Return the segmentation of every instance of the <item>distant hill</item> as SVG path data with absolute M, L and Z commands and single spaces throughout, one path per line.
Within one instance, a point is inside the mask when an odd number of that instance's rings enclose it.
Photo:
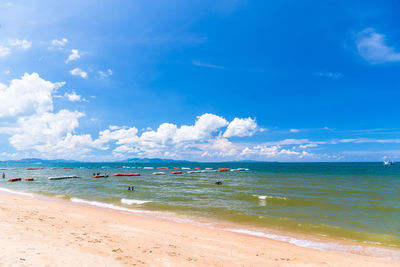
M 191 161 L 179 160 L 168 159 L 154 158 L 129 158 L 125 161 L 129 162 L 142 163 L 188 163 Z
M 25 159 L 16 160 L 12 160 L 0 161 L 1 162 L 18 163 L 73 163 L 78 161 L 70 160 L 60 159 L 48 160 L 37 158 L 27 158 Z

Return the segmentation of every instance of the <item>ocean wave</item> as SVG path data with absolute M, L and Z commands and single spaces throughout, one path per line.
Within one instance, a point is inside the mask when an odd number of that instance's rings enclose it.
M 245 229 L 223 229 L 231 232 L 267 238 L 279 241 L 290 243 L 297 246 L 302 247 L 310 248 L 325 251 L 333 251 L 345 253 L 349 253 L 367 255 L 373 255 L 373 256 L 385 259 L 396 260 L 400 259 L 400 253 L 398 250 L 374 247 L 369 246 L 353 245 L 348 245 L 332 242 L 313 241 L 313 240 L 300 239 L 292 237 L 249 230 Z
M 253 194 L 252 196 L 256 197 L 261 200 L 271 199 L 284 200 L 288 200 L 288 198 L 286 197 L 275 196 L 263 195 L 259 195 Z
M 130 209 L 119 206 L 113 205 L 113 204 L 96 201 L 90 201 L 77 198 L 74 198 L 74 197 L 69 200 L 76 203 L 86 204 L 87 205 L 94 206 L 98 207 L 111 209 L 119 211 L 127 212 L 132 213 L 144 213 L 148 214 L 152 213 L 151 211 L 139 210 Z
M 33 193 L 29 193 L 21 191 L 17 191 L 5 188 L 1 188 L 0 186 L 0 191 L 12 194 L 27 196 L 32 197 L 35 195 Z
M 134 204 L 139 205 L 150 202 L 152 201 L 139 200 L 131 199 L 126 199 L 122 198 L 121 201 L 122 204 L 132 205 Z

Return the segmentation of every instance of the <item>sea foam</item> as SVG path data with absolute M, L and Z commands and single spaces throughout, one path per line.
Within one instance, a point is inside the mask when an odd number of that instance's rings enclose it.
M 356 245 L 348 245 L 332 242 L 313 241 L 313 240 L 300 239 L 292 237 L 274 234 L 248 230 L 246 229 L 223 229 L 225 230 L 237 233 L 267 238 L 275 240 L 289 243 L 301 247 L 311 248 L 324 251 L 335 251 L 345 253 L 352 253 L 366 255 L 372 255 L 381 258 L 387 259 L 396 260 L 400 259 L 400 252 L 396 250 L 366 246 Z
M 121 201 L 122 204 L 132 205 L 134 204 L 139 205 L 150 202 L 152 201 L 139 200 L 131 199 L 126 199 L 122 198 Z
M 142 213 L 148 214 L 152 213 L 151 211 L 139 210 L 130 209 L 115 205 L 108 203 L 101 202 L 97 201 L 90 201 L 77 198 L 74 198 L 74 197 L 69 200 L 72 201 L 72 202 L 84 204 L 98 207 L 111 209 L 119 211 L 127 212 L 132 213 Z
M 17 191 L 5 188 L 1 188 L 0 186 L 0 191 L 12 194 L 27 196 L 32 197 L 35 195 L 33 193 L 29 193 L 21 191 Z

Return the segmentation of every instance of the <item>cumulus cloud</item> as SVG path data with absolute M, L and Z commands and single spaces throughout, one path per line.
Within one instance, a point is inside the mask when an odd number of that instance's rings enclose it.
M 64 38 L 60 38 L 62 39 L 53 39 L 50 44 L 52 45 L 48 48 L 62 49 L 68 42 L 68 39 Z
M 291 133 L 297 133 L 301 130 L 298 129 L 295 129 L 293 128 L 289 130 Z
M 27 50 L 31 47 L 32 43 L 32 42 L 26 40 L 12 39 L 13 40 L 9 40 L 9 45 L 15 47 L 19 48 L 20 49 Z
M 79 53 L 79 50 L 75 49 L 73 49 L 72 48 L 71 53 L 68 58 L 67 57 L 66 63 L 68 63 L 72 61 L 76 61 L 76 60 L 80 59 L 80 58 L 82 54 Z
M 103 79 L 107 78 L 113 74 L 113 71 L 110 69 L 105 70 L 107 71 L 100 71 L 98 72 L 100 79 Z
M 180 153 L 185 153 L 187 148 L 195 144 L 212 142 L 213 138 L 219 135 L 221 128 L 226 127 L 228 123 L 224 118 L 210 113 L 206 113 L 198 117 L 193 125 L 183 125 L 179 127 L 171 123 L 163 123 L 155 130 L 146 130 L 139 135 L 137 127 L 124 127 L 110 126 L 109 129 L 99 132 L 99 138 L 94 141 L 96 145 L 105 147 L 107 143 L 114 142 L 117 146 L 113 152 L 118 154 L 125 153 L 134 153 L 138 155 L 155 156 L 164 156 L 168 151 L 169 155 Z
M 357 49 L 360 56 L 365 59 L 368 63 L 373 64 L 377 64 L 389 62 L 393 62 L 400 61 L 400 53 L 396 51 L 394 47 L 391 47 L 386 44 L 385 35 L 378 33 L 372 28 L 367 28 L 357 34 L 356 43 Z
M 0 85 L 0 108 L 0 118 L 3 117 L 21 115 L 35 113 L 39 114 L 53 110 L 53 104 L 52 93 L 66 83 L 53 83 L 40 78 L 37 73 L 28 74 L 26 72 L 21 79 L 13 79 L 8 86 Z
M 251 136 L 257 131 L 257 124 L 255 120 L 249 117 L 250 118 L 244 119 L 236 118 L 231 122 L 229 124 L 224 134 L 222 135 L 225 137 L 231 137 L 236 136 L 240 137 Z
M 72 93 L 67 93 L 67 91 L 64 95 L 65 98 L 72 102 L 87 101 L 86 99 L 82 98 L 82 96 L 75 93 L 75 91 L 70 92 Z
M 41 114 L 37 114 L 30 116 L 22 117 L 17 120 L 17 125 L 14 130 L 15 132 L 10 138 L 10 144 L 14 146 L 17 150 L 35 149 L 42 152 L 46 151 L 44 148 L 56 145 L 67 133 L 70 133 L 79 126 L 78 119 L 85 114 L 76 111 L 72 112 L 64 109 L 59 111 L 58 113 L 45 112 Z
M 86 72 L 82 70 L 78 67 L 76 68 L 75 68 L 71 70 L 70 69 L 70 74 L 76 76 L 80 76 L 82 78 L 87 79 L 88 77 L 88 76 L 87 72 Z
M 11 49 L 7 47 L 3 46 L 0 45 L 0 57 L 4 57 L 10 54 L 11 53 Z

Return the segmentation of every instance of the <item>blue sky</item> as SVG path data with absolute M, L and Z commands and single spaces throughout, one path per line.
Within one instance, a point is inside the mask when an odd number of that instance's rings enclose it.
M 398 16 L 400 9 L 400 1 L 267 1 L 208 1 L 0 1 L 0 158 L 4 160 L 28 157 L 80 159 L 91 161 L 124 159 L 130 157 L 155 157 L 209 161 L 252 159 L 270 161 L 380 161 L 386 158 L 400 159 L 399 116 L 400 30 Z

